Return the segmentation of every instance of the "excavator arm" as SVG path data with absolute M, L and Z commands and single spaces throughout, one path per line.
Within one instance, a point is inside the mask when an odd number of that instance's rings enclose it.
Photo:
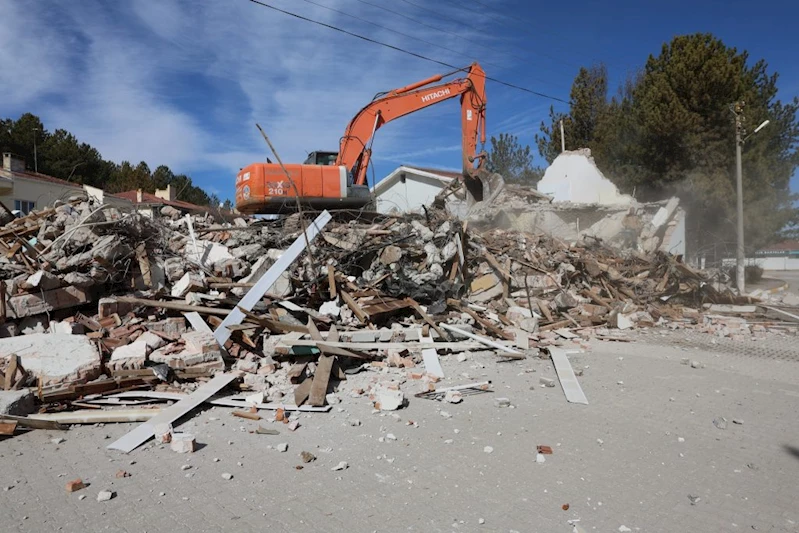
M 430 85 L 443 79 L 447 75 L 437 75 L 378 96 L 355 116 L 349 124 L 340 143 L 340 149 L 336 164 L 346 167 L 351 174 L 353 182 L 357 185 L 365 185 L 371 154 L 371 143 L 377 130 L 388 122 L 447 100 L 460 96 L 461 107 L 463 174 L 467 184 L 479 201 L 483 195 L 476 185 L 487 182 L 488 173 L 485 169 L 486 153 L 477 151 L 478 137 L 482 146 L 486 142 L 485 123 L 486 105 L 485 74 L 479 64 L 473 63 L 468 69 L 467 76 L 442 84 Z
M 313 152 L 304 164 L 277 165 L 270 162 L 251 164 L 241 169 L 236 177 L 236 207 L 243 213 L 277 213 L 293 210 L 298 201 L 314 208 L 337 209 L 359 209 L 371 202 L 366 180 L 371 157 L 371 145 L 376 131 L 386 123 L 419 110 L 456 97 L 460 97 L 463 155 L 463 182 L 472 200 L 491 200 L 504 186 L 502 176 L 488 173 L 485 152 L 478 152 L 478 139 L 482 146 L 486 141 L 485 124 L 486 106 L 485 73 L 476 62 L 468 68 L 466 77 L 435 85 L 446 76 L 438 75 L 407 86 L 379 95 L 353 118 L 340 142 L 340 149 L 334 164 L 330 165 L 333 152 Z

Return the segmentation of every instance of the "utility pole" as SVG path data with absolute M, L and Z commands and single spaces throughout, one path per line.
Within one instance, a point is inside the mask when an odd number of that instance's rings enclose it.
M 744 237 L 743 204 L 742 179 L 742 162 L 743 126 L 744 118 L 742 114 L 745 103 L 741 101 L 731 105 L 731 109 L 735 116 L 736 167 L 737 210 L 737 233 L 736 278 L 739 295 L 745 294 L 745 260 Z
M 37 147 L 36 140 L 38 128 L 33 128 L 34 136 L 33 141 L 34 139 L 34 158 L 35 172 L 38 173 L 38 166 L 37 151 Z
M 563 121 L 561 118 L 560 123 L 561 144 L 561 153 L 565 152 L 565 141 L 564 128 Z

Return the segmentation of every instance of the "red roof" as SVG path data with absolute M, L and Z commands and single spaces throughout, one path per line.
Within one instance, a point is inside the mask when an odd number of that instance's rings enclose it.
M 799 250 L 799 240 L 787 240 L 776 244 L 770 245 L 758 251 L 762 253 L 765 252 L 788 251 L 795 251 Z
M 19 177 L 39 181 L 47 182 L 69 187 L 82 188 L 80 184 L 70 182 L 51 176 L 29 171 L 11 171 L 0 168 L 0 172 L 11 175 L 13 177 Z
M 205 210 L 208 208 L 187 202 L 176 200 L 172 201 L 161 198 L 151 193 L 142 192 L 142 204 L 167 205 L 186 210 Z M 134 190 L 114 194 L 113 196 L 128 200 L 135 204 L 139 204 L 138 197 L 138 191 Z

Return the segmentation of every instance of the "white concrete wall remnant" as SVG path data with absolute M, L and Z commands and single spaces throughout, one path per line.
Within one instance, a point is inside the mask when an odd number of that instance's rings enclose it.
M 36 333 L 31 335 L 0 339 L 0 358 L 15 353 L 20 357 L 22 365 L 27 371 L 41 377 L 43 385 L 47 385 L 68 382 L 85 382 L 99 376 L 101 372 L 100 355 L 91 340 L 83 335 Z
M 566 151 L 559 155 L 547 169 L 537 188 L 539 192 L 553 196 L 555 202 L 567 202 L 589 204 L 612 205 L 631 205 L 635 200 L 629 195 L 621 194 L 616 186 L 602 174 L 594 162 L 589 149 L 581 149 L 574 151 Z
M 660 247 L 661 251 L 667 252 L 676 255 L 681 255 L 685 256 L 686 252 L 686 214 L 684 210 L 678 208 L 674 214 L 664 237 L 663 242 Z
M 429 206 L 440 192 L 451 182 L 453 178 L 443 176 L 409 167 L 401 166 L 383 179 L 372 189 L 376 199 L 376 210 L 381 213 L 414 213 L 422 212 L 422 206 Z

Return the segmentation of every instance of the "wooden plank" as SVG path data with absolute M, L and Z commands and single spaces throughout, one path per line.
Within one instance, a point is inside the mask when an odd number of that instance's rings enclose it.
M 0 420 L 11 420 L 17 422 L 18 426 L 34 429 L 53 430 L 66 430 L 69 428 L 55 421 L 45 420 L 40 420 L 22 416 L 3 414 L 0 416 Z
M 335 270 L 332 265 L 328 265 L 328 279 L 330 299 L 335 300 L 337 296 L 336 284 L 335 279 Z
M 406 298 L 406 299 L 423 320 L 433 328 L 439 336 L 443 339 L 449 340 L 450 336 L 435 323 L 431 318 L 414 299 L 410 298 Z
M 8 365 L 6 369 L 5 375 L 4 390 L 11 390 L 14 384 L 14 379 L 16 375 L 18 366 L 19 359 L 17 354 L 10 354 Z
M 17 427 L 18 423 L 15 421 L 0 421 L 0 435 L 4 435 L 8 436 L 13 435 Z
M 494 255 L 490 253 L 487 249 L 484 249 L 483 255 L 487 261 L 498 274 L 507 282 L 511 282 L 511 275 L 499 262 Z
M 260 420 L 263 418 L 256 413 L 252 413 L 247 411 L 233 411 L 231 414 L 234 416 L 251 420 Z
M 566 397 L 567 401 L 571 403 L 588 404 L 588 401 L 575 375 L 572 367 L 568 359 L 566 350 L 554 347 L 549 347 L 548 349 L 562 388 Z
M 381 350 L 385 349 L 410 350 L 419 350 L 430 345 L 426 342 L 412 342 L 408 341 L 404 342 L 332 342 L 327 340 L 321 343 L 330 346 L 352 350 Z M 458 342 L 434 342 L 436 349 L 459 351 L 469 350 L 479 348 L 483 345 L 479 342 L 462 341 Z M 321 341 L 292 339 L 287 339 L 284 337 L 277 346 L 289 347 L 294 346 L 309 346 L 318 347 Z
M 242 408 L 255 407 L 256 409 L 273 410 L 282 409 L 286 411 L 313 412 L 327 412 L 331 410 L 331 406 L 314 407 L 306 405 L 298 406 L 294 406 L 289 404 L 279 403 L 270 403 L 250 404 L 244 400 L 226 399 L 210 400 L 211 405 L 230 407 L 244 407 Z
M 310 393 L 311 388 L 313 380 L 312 378 L 306 378 L 300 385 L 296 387 L 294 393 L 295 401 L 295 405 L 300 406 L 307 400 Z
M 134 422 L 151 421 L 164 411 L 159 408 L 131 408 L 127 409 L 101 410 L 91 409 L 53 413 L 30 415 L 29 418 L 38 420 L 53 421 L 62 424 L 85 424 Z M 153 430 L 150 429 L 148 438 L 153 438 Z
M 309 243 L 319 234 L 332 217 L 328 211 L 323 211 L 307 229 L 304 234 L 296 239 L 292 244 L 275 262 L 268 270 L 245 295 L 240 301 L 235 309 L 229 313 L 213 334 L 221 346 L 230 338 L 231 332 L 227 329 L 228 325 L 240 324 L 245 316 L 241 309 L 251 311 L 269 290 L 306 248 L 306 238 Z
M 448 300 L 448 303 L 460 311 L 467 313 L 469 315 L 488 332 L 498 337 L 511 341 L 515 341 L 515 335 L 505 331 L 496 325 L 481 317 L 474 311 L 468 307 L 461 306 L 458 301 Z
M 236 379 L 235 375 L 231 373 L 223 373 L 216 376 L 210 381 L 201 386 L 186 398 L 174 404 L 149 421 L 142 424 L 116 441 L 107 446 L 108 449 L 114 449 L 129 453 L 153 437 L 153 432 L 155 425 L 163 423 L 172 423 L 191 411 Z
M 486 338 L 450 325 L 442 323 L 441 326 L 446 329 L 465 337 L 473 339 L 485 345 L 504 352 L 508 354 L 517 355 L 524 357 L 522 353 L 514 349 L 507 346 Z
M 7 254 L 6 253 L 6 257 L 10 259 L 11 258 L 21 249 L 22 245 L 20 242 L 15 242 L 11 247 Z
M 546 319 L 550 323 L 554 322 L 554 318 L 546 302 L 542 300 L 536 300 L 536 303 L 539 309 Z M 532 308 L 531 311 L 535 311 Z
M 368 324 L 368 317 L 360 306 L 348 292 L 342 290 L 340 292 L 343 300 L 348 306 L 359 321 L 364 324 Z
M 137 259 L 144 284 L 148 288 L 152 287 L 152 277 L 149 258 L 146 249 L 145 243 L 140 243 L 135 250 Z
M 324 405 L 331 372 L 335 356 L 321 355 L 316 366 L 312 384 L 309 395 L 308 402 L 309 405 L 318 407 Z
M 402 300 L 390 299 L 386 299 L 384 300 L 367 304 L 362 307 L 363 313 L 371 319 L 386 314 L 412 306 L 409 299 Z
M 339 341 L 339 334 L 334 323 L 334 326 L 333 324 L 328 332 L 328 335 L 326 340 L 327 344 L 337 342 Z
M 223 398 L 214 398 L 208 399 L 205 403 L 218 406 L 247 408 L 254 407 L 258 409 L 273 410 L 281 408 L 287 411 L 326 412 L 330 410 L 330 406 L 320 407 L 322 408 L 306 406 L 299 407 L 287 404 L 281 402 L 252 404 L 248 402 L 241 396 L 232 396 Z M 174 400 L 179 401 L 185 399 L 188 395 L 181 393 L 174 393 L 143 390 L 141 391 L 133 391 L 123 392 L 109 396 L 109 398 L 138 398 L 153 399 Z
M 307 363 L 295 363 L 288 369 L 287 376 L 292 384 L 298 383 L 305 378 L 305 372 L 307 367 Z
M 739 305 L 717 304 L 705 304 L 704 306 L 709 312 L 718 313 L 730 313 L 734 314 L 745 313 L 754 313 L 758 310 L 756 305 Z
M 541 326 L 538 331 L 546 331 L 559 329 L 567 326 L 571 325 L 571 321 L 567 320 L 562 320 L 564 321 L 554 322 L 545 326 Z
M 5 282 L 0 280 L 0 324 L 3 324 L 5 322 L 7 314 L 6 309 L 6 287 Z
M 375 358 L 359 352 L 329 345 L 323 342 L 318 342 L 316 346 L 323 354 L 330 355 L 335 355 L 365 360 L 374 360 Z
M 307 329 L 309 334 L 313 340 L 321 341 L 324 340 L 321 334 L 313 321 L 313 319 L 309 317 L 307 325 Z
M 151 307 L 187 312 L 195 312 L 206 315 L 228 316 L 232 311 L 229 309 L 213 308 L 186 304 L 181 302 L 153 300 L 133 297 L 123 297 L 122 296 L 114 298 L 118 302 Z

